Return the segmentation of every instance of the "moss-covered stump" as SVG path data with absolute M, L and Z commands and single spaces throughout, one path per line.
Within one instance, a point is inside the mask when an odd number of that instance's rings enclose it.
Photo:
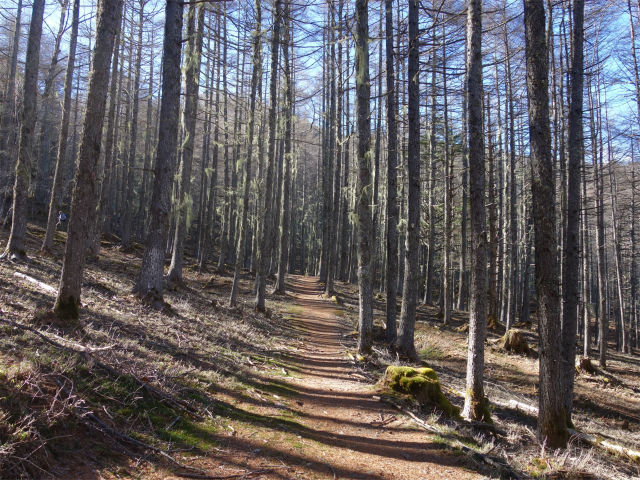
M 443 412 L 448 417 L 459 416 L 461 410 L 452 404 L 445 396 L 442 392 L 441 387 L 436 374 L 434 370 L 430 368 L 416 368 L 408 367 L 388 366 L 382 380 L 382 385 L 387 388 L 397 393 L 408 396 L 417 401 L 421 407 L 434 407 Z
M 497 341 L 496 346 L 506 351 L 520 354 L 531 355 L 531 350 L 520 330 L 514 329 L 510 329 Z

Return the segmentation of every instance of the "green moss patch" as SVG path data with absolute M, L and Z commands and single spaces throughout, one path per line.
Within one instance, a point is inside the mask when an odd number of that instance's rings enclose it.
M 443 412 L 448 417 L 459 417 L 460 409 L 452 404 L 445 396 L 442 392 L 441 387 L 436 374 L 434 370 L 430 368 L 416 368 L 408 367 L 388 366 L 382 381 L 383 385 L 393 391 L 405 395 L 409 396 L 417 401 L 421 407 L 435 407 Z

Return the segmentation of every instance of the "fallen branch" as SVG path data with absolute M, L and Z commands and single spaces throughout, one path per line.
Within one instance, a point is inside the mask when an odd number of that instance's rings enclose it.
M 98 430 L 112 437 L 115 437 L 121 440 L 144 449 L 150 450 L 162 456 L 178 467 L 187 470 L 202 472 L 202 470 L 182 464 L 163 450 L 153 446 L 146 444 L 127 435 L 107 425 L 94 414 L 78 402 L 74 402 L 72 406 L 83 414 L 79 415 L 80 420 L 87 418 L 99 426 Z M 71 395 L 67 388 L 56 378 L 54 376 L 54 380 L 65 394 L 69 397 L 71 397 Z
M 473 458 L 477 461 L 485 463 L 497 469 L 510 478 L 516 480 L 522 480 L 520 476 L 505 463 L 500 459 L 476 451 L 463 444 L 454 436 L 443 433 L 420 418 L 414 413 L 393 401 L 387 398 L 374 395 L 373 399 L 392 406 L 408 416 L 420 427 L 430 432 L 455 442 L 456 446 Z
M 34 278 L 20 272 L 14 272 L 13 276 L 20 278 L 29 282 L 37 285 L 41 288 L 49 293 L 57 294 L 57 289 Z
M 592 446 L 601 448 L 611 453 L 624 456 L 636 463 L 640 463 L 640 452 L 629 449 L 595 436 L 578 432 L 569 428 L 569 434 L 582 442 Z
M 90 355 L 91 351 L 82 350 L 78 350 L 62 344 L 52 339 L 37 329 L 9 320 L 0 318 L 0 322 L 6 323 L 20 329 L 31 332 L 37 335 L 45 342 L 55 347 L 77 354 L 86 360 L 90 360 L 95 365 L 104 370 L 116 379 L 124 375 L 96 358 Z M 169 403 L 176 408 L 190 415 L 198 420 L 203 420 L 204 418 L 196 413 L 196 409 L 184 401 L 168 393 L 162 391 L 150 385 L 132 374 L 131 377 L 137 383 L 143 387 L 153 396 L 159 397 L 160 399 Z

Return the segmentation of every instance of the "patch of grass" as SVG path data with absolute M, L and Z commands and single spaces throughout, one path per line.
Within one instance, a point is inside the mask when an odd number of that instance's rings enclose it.
M 304 308 L 298 305 L 293 304 L 291 305 L 286 305 L 284 309 L 285 312 L 290 315 L 298 316 L 302 315 L 304 312 Z
M 419 351 L 419 355 L 421 359 L 428 360 L 435 360 L 443 358 L 443 351 L 440 345 L 427 342 Z

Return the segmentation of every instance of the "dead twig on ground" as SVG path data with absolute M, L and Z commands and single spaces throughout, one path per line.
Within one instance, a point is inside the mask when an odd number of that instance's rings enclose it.
M 3 322 L 15 327 L 35 334 L 45 342 L 53 346 L 76 354 L 87 360 L 91 360 L 92 363 L 116 378 L 122 377 L 124 375 L 95 357 L 87 347 L 83 350 L 78 350 L 69 346 L 62 344 L 46 335 L 37 329 L 9 320 L 0 318 L 0 322 Z M 153 396 L 157 397 L 198 420 L 203 420 L 202 416 L 196 413 L 198 411 L 187 402 L 150 385 L 133 374 L 130 374 L 131 378 Z
M 86 424 L 85 418 L 87 418 L 97 425 L 96 429 L 114 439 L 118 439 L 141 448 L 148 450 L 160 455 L 168 460 L 175 465 L 185 470 L 189 470 L 202 472 L 202 470 L 182 464 L 173 457 L 161 449 L 144 443 L 129 436 L 107 425 L 94 414 L 78 402 L 73 402 L 72 407 L 80 412 L 79 418 Z M 67 388 L 55 377 L 54 380 L 69 399 L 72 395 Z
M 472 458 L 480 462 L 485 463 L 505 474 L 515 480 L 522 480 L 522 478 L 510 467 L 500 459 L 476 451 L 461 443 L 458 439 L 451 435 L 444 434 L 420 418 L 412 412 L 388 398 L 377 396 L 373 396 L 374 399 L 386 404 L 390 405 L 409 416 L 413 422 L 422 428 L 441 437 L 446 438 L 454 442 L 456 446 Z

